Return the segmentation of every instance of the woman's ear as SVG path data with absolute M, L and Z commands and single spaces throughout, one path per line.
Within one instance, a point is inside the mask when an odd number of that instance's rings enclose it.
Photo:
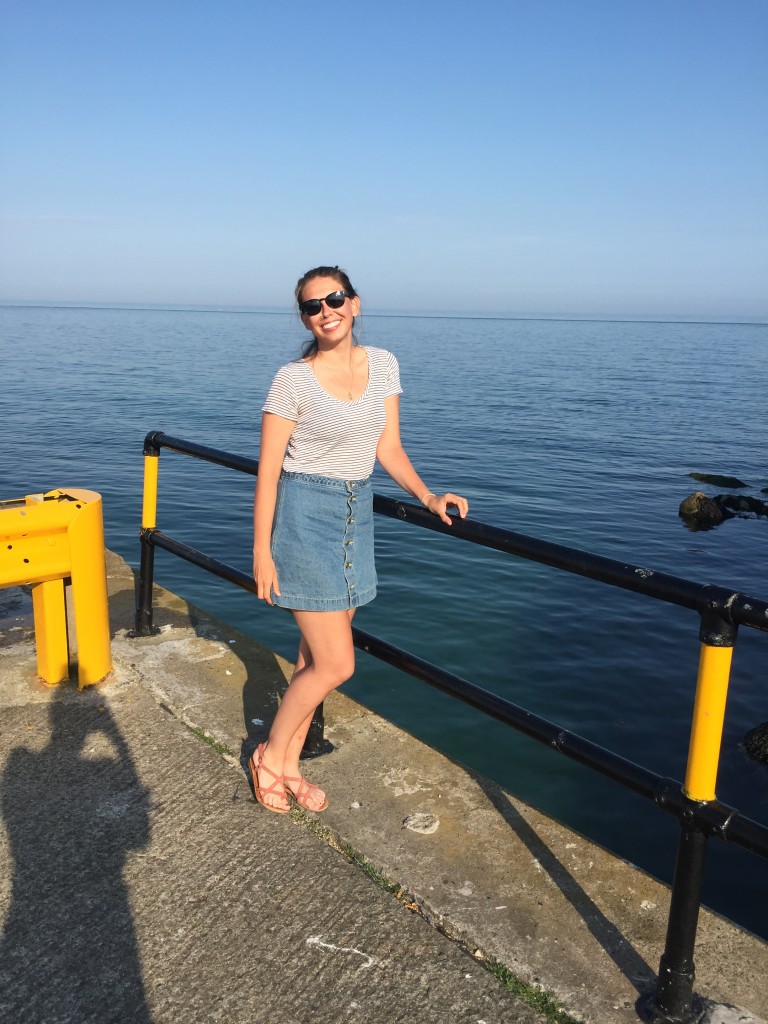
M 358 296 L 353 297 L 355 298 L 350 299 L 350 304 L 352 308 L 353 316 L 356 317 L 360 314 L 360 300 Z

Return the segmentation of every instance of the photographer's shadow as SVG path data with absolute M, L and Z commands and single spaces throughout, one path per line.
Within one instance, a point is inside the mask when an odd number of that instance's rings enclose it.
M 150 1024 L 127 886 L 121 875 L 127 852 L 146 847 L 149 841 L 148 795 L 139 782 L 130 753 L 104 698 L 99 702 L 77 699 L 63 689 L 54 696 L 50 706 L 51 736 L 42 752 L 19 746 L 10 753 L 2 777 L 1 792 L 4 823 L 14 862 L 11 903 L 0 945 L 0 1018 L 20 1024 L 62 1021 L 80 1024 L 130 1021 L 134 1024 Z

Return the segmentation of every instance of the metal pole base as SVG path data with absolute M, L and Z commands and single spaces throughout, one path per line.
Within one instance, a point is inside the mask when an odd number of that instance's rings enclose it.
M 136 628 L 127 632 L 127 638 L 131 639 L 154 636 L 159 634 L 161 631 L 159 626 L 149 626 L 148 627 Z
M 705 1012 L 706 1007 L 700 998 L 694 995 L 690 1002 L 690 1006 L 680 1014 L 671 1014 L 657 1005 L 656 993 L 647 993 L 636 1002 L 635 1008 L 639 1018 L 649 1024 L 699 1024 Z

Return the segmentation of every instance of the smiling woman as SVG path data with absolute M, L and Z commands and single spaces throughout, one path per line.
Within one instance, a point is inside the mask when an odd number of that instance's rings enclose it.
M 301 636 L 295 671 L 275 718 L 267 743 L 259 746 L 250 763 L 256 799 L 271 811 L 284 814 L 290 810 L 289 793 L 300 807 L 317 812 L 329 806 L 324 792 L 301 777 L 298 760 L 315 709 L 330 691 L 349 679 L 355 670 L 351 623 L 356 608 L 376 597 L 371 476 L 376 460 L 399 485 L 450 526 L 449 506 L 465 517 L 469 508 L 465 498 L 451 493 L 434 495 L 415 471 L 401 443 L 399 423 L 400 378 L 397 360 L 388 350 L 355 344 L 354 327 L 361 301 L 344 270 L 325 266 L 308 271 L 297 283 L 296 298 L 302 322 L 312 336 L 301 359 L 281 367 L 274 379 L 263 408 L 261 447 L 254 513 L 254 575 L 260 600 L 292 610 Z

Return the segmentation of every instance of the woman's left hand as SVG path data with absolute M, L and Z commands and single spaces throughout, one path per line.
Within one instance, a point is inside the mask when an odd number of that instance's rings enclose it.
M 465 518 L 468 512 L 468 503 L 467 499 L 461 496 L 449 492 L 442 495 L 428 494 L 424 500 L 424 505 L 434 514 L 438 516 L 442 521 L 448 525 L 452 525 L 451 517 L 448 515 L 447 510 L 450 506 L 456 508 L 460 517 Z

